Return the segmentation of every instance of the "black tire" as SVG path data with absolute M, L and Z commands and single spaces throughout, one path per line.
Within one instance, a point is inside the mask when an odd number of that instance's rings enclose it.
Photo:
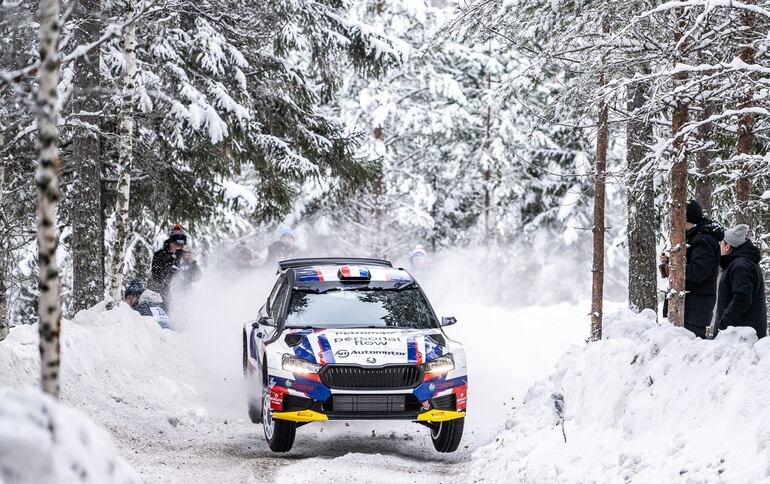
M 252 423 L 256 424 L 262 422 L 261 408 L 262 402 L 250 396 L 248 398 L 248 415 Z
M 243 340 L 242 361 L 242 365 L 244 377 L 247 377 L 248 362 L 247 353 L 247 339 L 245 331 L 243 334 Z
M 296 422 L 274 419 L 272 419 L 269 407 L 270 396 L 269 392 L 266 388 L 263 395 L 263 428 L 267 442 L 271 450 L 275 452 L 288 452 L 292 447 L 295 439 L 296 431 Z
M 439 452 L 448 453 L 456 451 L 459 446 L 463 434 L 464 424 L 464 418 L 457 419 L 436 423 L 431 430 L 431 438 L 435 449 Z

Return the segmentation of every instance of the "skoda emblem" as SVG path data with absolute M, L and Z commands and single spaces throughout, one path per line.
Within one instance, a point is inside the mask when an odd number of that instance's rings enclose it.
M 339 358 L 344 358 L 348 357 L 350 353 L 348 352 L 350 351 L 342 349 L 337 351 L 336 350 L 335 356 Z
M 432 382 L 429 386 L 430 391 L 434 391 L 436 387 L 437 386 L 433 383 Z
M 376 363 L 376 358 L 372 357 L 367 357 L 366 360 L 367 363 L 372 364 Z
M 285 386 L 287 387 L 285 388 L 291 388 L 292 384 L 293 383 L 289 380 L 286 380 Z

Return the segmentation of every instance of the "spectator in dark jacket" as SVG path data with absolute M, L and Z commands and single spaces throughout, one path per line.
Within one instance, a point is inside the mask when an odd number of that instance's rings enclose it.
M 717 331 L 725 329 L 729 326 L 746 326 L 754 328 L 759 338 L 767 336 L 767 318 L 764 281 L 763 272 L 759 264 L 761 257 L 759 249 L 747 238 L 749 226 L 741 224 L 727 231 L 721 245 L 721 257 L 720 264 L 723 270 L 719 285 L 719 294 L 717 310 Z
M 194 258 L 194 253 L 185 250 L 187 243 L 187 237 L 186 233 L 180 224 L 175 224 L 168 239 L 164 243 L 162 248 L 156 252 L 153 257 L 151 271 L 154 289 L 160 294 L 164 301 L 168 302 L 172 283 L 177 284 L 178 289 L 188 288 L 191 284 L 201 278 L 201 272 Z
M 296 235 L 293 230 L 289 228 L 286 228 L 281 231 L 279 240 L 275 241 L 269 245 L 267 258 L 265 262 L 266 265 L 271 267 L 281 261 L 294 257 L 296 250 Z
M 687 203 L 686 212 L 686 240 L 687 244 L 685 274 L 686 279 L 685 314 L 685 328 L 689 330 L 701 338 L 705 338 L 707 327 L 711 324 L 717 296 L 717 283 L 719 271 L 720 251 L 720 242 L 724 235 L 724 230 L 719 224 L 706 218 L 699 204 L 695 200 L 691 200 Z M 668 257 L 663 256 L 661 261 L 664 265 L 663 272 L 667 274 Z M 667 300 L 664 306 L 664 317 L 667 317 Z

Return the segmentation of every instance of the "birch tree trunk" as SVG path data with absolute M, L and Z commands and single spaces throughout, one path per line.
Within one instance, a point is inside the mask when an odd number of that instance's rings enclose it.
M 606 84 L 605 73 L 603 69 L 599 75 L 599 87 L 600 93 L 598 114 L 596 152 L 596 164 L 593 224 L 592 298 L 591 319 L 591 341 L 599 341 L 602 336 L 603 310 L 604 268 L 605 262 L 604 252 L 605 244 L 605 199 L 607 152 L 609 140 L 608 117 L 608 109 L 605 98 L 604 91 Z M 602 28 L 604 34 L 609 33 L 609 26 L 605 18 Z
M 686 141 L 680 132 L 688 120 L 689 112 L 689 105 L 683 93 L 679 92 L 675 97 L 675 107 L 672 118 L 673 152 L 674 159 L 671 167 L 670 180 L 671 190 L 669 215 L 670 219 L 670 230 L 669 239 L 671 247 L 669 274 L 669 320 L 675 325 L 684 327 L 685 305 L 686 224 L 687 178 L 687 156 Z M 680 8 L 677 11 L 677 24 L 674 34 L 674 39 L 678 44 L 682 37 L 686 23 L 684 9 Z M 688 74 L 683 72 L 675 75 L 673 80 L 675 90 L 686 82 Z M 682 59 L 678 57 L 675 63 Z
M 629 89 L 627 107 L 629 118 L 627 125 L 627 145 L 626 152 L 628 175 L 627 183 L 628 189 L 627 210 L 629 265 L 629 304 L 632 310 L 639 311 L 646 309 L 657 310 L 656 240 L 655 235 L 656 222 L 655 217 L 653 172 L 646 159 L 650 151 L 649 147 L 652 142 L 652 124 L 646 119 L 641 118 L 639 111 L 649 99 L 649 84 L 640 82 Z
M 73 264 L 73 312 L 89 308 L 104 298 L 104 234 L 102 216 L 100 143 L 98 135 L 100 110 L 104 107 L 100 90 L 99 49 L 77 59 L 75 67 L 75 85 L 73 95 L 73 112 L 80 122 L 73 135 L 72 154 L 74 170 L 71 207 L 72 238 L 71 249 Z M 80 0 L 75 4 L 73 16 L 79 23 L 74 35 L 75 45 L 85 45 L 93 42 L 99 37 L 101 24 L 99 16 L 102 12 L 100 0 Z
M 752 190 L 752 161 L 755 119 L 753 114 L 748 113 L 739 116 L 738 123 L 737 156 L 741 172 L 736 184 L 736 199 L 738 211 L 736 221 L 750 226 L 754 225 L 750 206 Z M 748 64 L 754 64 L 756 60 L 756 54 L 750 33 L 754 27 L 754 14 L 746 9 L 740 16 L 742 25 L 747 35 L 740 56 L 741 60 Z M 738 109 L 744 109 L 754 107 L 753 96 L 753 90 L 747 82 L 740 86 L 742 93 L 742 99 Z
M 130 202 L 130 192 L 131 172 L 133 164 L 133 130 L 134 126 L 133 111 L 133 100 L 136 87 L 136 30 L 135 23 L 131 22 L 124 30 L 124 45 L 125 57 L 123 94 L 119 126 L 119 165 L 121 170 L 117 187 L 116 207 L 115 240 L 113 246 L 113 253 L 111 287 L 111 294 L 114 301 L 121 300 L 123 284 L 123 268 L 124 264 Z M 133 17 L 135 6 L 135 0 L 126 0 L 126 19 Z
M 36 176 L 38 191 L 38 249 L 39 295 L 38 310 L 40 341 L 39 346 L 41 361 L 41 389 L 58 399 L 59 393 L 60 342 L 60 327 L 61 313 L 59 275 L 56 254 L 58 244 L 57 223 L 57 205 L 59 198 L 58 178 L 59 160 L 58 148 L 57 115 L 59 67 L 58 45 L 60 28 L 59 13 L 59 0 L 40 0 L 40 57 L 39 84 L 37 96 L 38 111 L 39 161 Z

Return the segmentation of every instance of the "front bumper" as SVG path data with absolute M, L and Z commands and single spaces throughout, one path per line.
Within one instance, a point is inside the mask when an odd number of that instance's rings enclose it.
M 396 414 L 381 414 L 379 417 L 375 415 L 371 415 L 363 417 L 354 414 L 344 415 L 329 415 L 312 410 L 288 411 L 273 411 L 271 416 L 275 419 L 305 423 L 314 421 L 337 420 L 351 420 L 355 419 L 372 420 L 406 420 L 432 422 L 439 422 L 457 419 L 465 417 L 465 412 L 433 409 L 415 414 L 409 413 L 400 417 Z
M 464 418 L 467 404 L 467 375 L 447 379 L 445 375 L 433 376 L 422 381 L 416 387 L 409 389 L 386 391 L 333 390 L 311 376 L 293 374 L 291 378 L 285 378 L 274 375 L 269 378 L 270 403 L 273 418 L 301 423 L 323 420 L 404 420 L 422 422 L 438 422 Z

